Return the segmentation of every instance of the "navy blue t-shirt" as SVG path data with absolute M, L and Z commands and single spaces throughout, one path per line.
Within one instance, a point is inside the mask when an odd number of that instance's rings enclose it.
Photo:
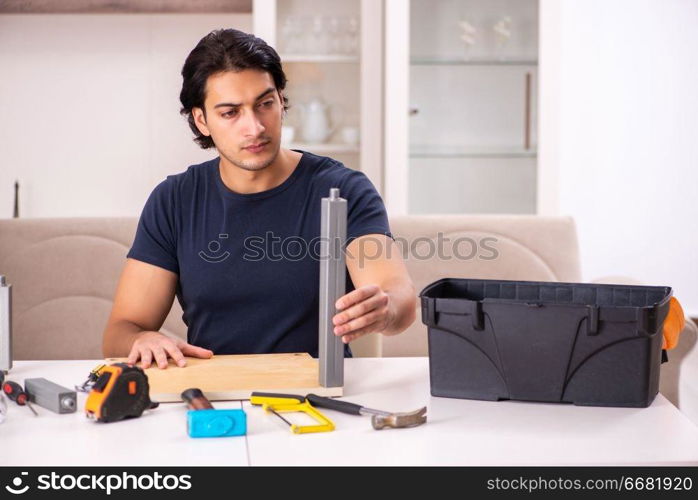
M 292 174 L 280 185 L 264 192 L 240 195 L 226 187 L 219 174 L 219 158 L 189 167 L 184 173 L 169 176 L 153 190 L 143 210 L 132 247 L 127 256 L 171 271 L 179 275 L 176 293 L 183 310 L 183 319 L 188 328 L 188 342 L 211 350 L 217 354 L 241 354 L 283 352 L 306 352 L 318 357 L 319 262 L 318 258 L 321 214 L 321 198 L 328 196 L 330 188 L 338 187 L 342 198 L 347 199 L 347 241 L 368 234 L 383 234 L 391 236 L 385 206 L 373 185 L 363 173 L 345 167 L 339 161 L 302 151 L 302 158 Z M 347 272 L 347 292 L 354 288 Z

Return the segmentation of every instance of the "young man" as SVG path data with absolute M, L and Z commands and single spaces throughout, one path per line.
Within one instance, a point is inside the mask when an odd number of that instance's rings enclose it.
M 147 201 L 117 289 L 113 309 L 104 333 L 103 350 L 106 357 L 127 356 L 129 361 L 166 368 L 171 357 L 178 366 L 185 366 L 185 356 L 207 358 L 215 354 L 286 352 L 318 353 L 319 260 L 313 250 L 319 237 L 321 197 L 327 197 L 332 186 L 347 200 L 347 260 L 349 293 L 338 299 L 334 333 L 346 344 L 363 335 L 378 333 L 393 335 L 404 331 L 415 319 L 416 293 L 391 234 L 383 202 L 366 176 L 331 159 L 304 152 L 280 148 L 280 130 L 288 103 L 284 94 L 286 79 L 277 53 L 262 40 L 233 29 L 213 31 L 201 40 L 189 55 L 182 70 L 181 113 L 187 117 L 197 143 L 204 149 L 215 147 L 220 156 L 169 177 L 156 187 Z M 188 325 L 188 342 L 158 333 L 176 295 L 182 306 L 184 322 Z

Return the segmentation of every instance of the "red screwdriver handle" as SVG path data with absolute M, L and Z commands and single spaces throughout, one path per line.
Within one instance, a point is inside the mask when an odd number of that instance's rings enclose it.
M 11 381 L 6 381 L 2 386 L 2 391 L 6 394 L 8 398 L 15 402 L 19 405 L 25 405 L 27 400 L 27 396 L 20 385 L 18 383 Z

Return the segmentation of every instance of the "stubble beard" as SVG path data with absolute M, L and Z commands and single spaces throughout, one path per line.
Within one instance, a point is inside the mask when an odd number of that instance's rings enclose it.
M 233 158 L 221 151 L 218 152 L 225 157 L 227 161 L 237 167 L 247 171 L 260 171 L 266 168 L 274 162 L 278 156 L 281 147 L 277 147 L 277 148 L 273 155 L 267 160 L 262 163 L 252 162 L 241 160 L 242 159 Z

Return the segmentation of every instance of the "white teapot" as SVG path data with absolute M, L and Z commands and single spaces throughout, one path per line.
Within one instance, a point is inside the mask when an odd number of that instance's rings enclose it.
M 302 123 L 301 130 L 303 139 L 308 143 L 315 144 L 325 142 L 332 134 L 335 130 L 336 126 L 330 126 L 329 116 L 328 115 L 329 107 L 319 98 L 314 98 L 306 104 L 298 106 L 302 112 Z

